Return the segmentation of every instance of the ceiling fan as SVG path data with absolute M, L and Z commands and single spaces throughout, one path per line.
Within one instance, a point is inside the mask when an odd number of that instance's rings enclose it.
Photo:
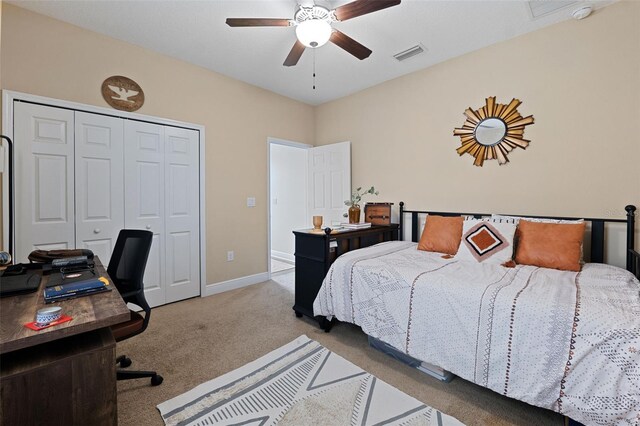
M 332 28 L 331 23 L 344 21 L 400 4 L 402 0 L 356 0 L 331 10 L 319 5 L 304 6 L 300 4 L 292 19 L 252 18 L 227 18 L 226 23 L 232 27 L 248 27 L 277 26 L 288 27 L 295 26 L 297 39 L 295 43 L 283 64 L 285 66 L 292 66 L 297 64 L 306 47 L 315 48 L 322 46 L 329 41 L 361 60 L 368 58 L 372 51 L 363 45 L 336 29 Z

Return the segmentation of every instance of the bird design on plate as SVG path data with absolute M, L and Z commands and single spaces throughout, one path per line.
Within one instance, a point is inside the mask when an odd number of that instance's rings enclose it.
M 137 95 L 140 91 L 130 90 L 125 88 L 119 87 L 112 85 L 108 85 L 109 89 L 118 95 L 116 96 L 111 96 L 112 99 L 133 103 L 135 101 L 128 99 Z

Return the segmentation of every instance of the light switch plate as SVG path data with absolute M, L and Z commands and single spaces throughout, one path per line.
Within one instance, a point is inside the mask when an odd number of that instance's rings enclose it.
M 256 205 L 256 198 L 254 197 L 247 197 L 247 207 L 255 207 Z

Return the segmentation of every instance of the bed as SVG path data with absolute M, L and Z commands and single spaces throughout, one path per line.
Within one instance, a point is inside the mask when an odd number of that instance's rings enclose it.
M 639 254 L 633 250 L 635 207 L 627 206 L 627 219 L 584 219 L 590 226 L 587 260 L 579 272 L 557 270 L 528 265 L 505 266 L 461 261 L 455 257 L 417 250 L 421 215 L 459 216 L 461 213 L 414 211 L 407 211 L 401 202 L 401 231 L 410 228 L 411 241 L 393 241 L 346 253 L 338 258 L 330 268 L 314 303 L 314 314 L 358 325 L 367 334 L 414 358 L 440 367 L 456 375 L 509 397 L 558 412 L 585 424 L 640 425 L 640 309 Z M 626 225 L 625 238 L 626 269 L 601 263 L 605 256 L 605 230 L 616 225 Z M 413 219 L 408 227 L 404 222 L 405 214 Z M 489 215 L 467 214 L 478 219 Z M 542 218 L 557 220 L 574 220 L 574 218 Z

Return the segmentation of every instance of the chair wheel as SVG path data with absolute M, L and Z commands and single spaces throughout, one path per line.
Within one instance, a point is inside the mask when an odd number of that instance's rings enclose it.
M 156 386 L 160 385 L 163 381 L 163 377 L 157 374 L 151 377 L 151 384 L 152 386 Z
M 131 359 L 125 356 L 119 362 L 120 367 L 123 368 L 127 368 L 127 367 L 131 366 L 132 362 Z

